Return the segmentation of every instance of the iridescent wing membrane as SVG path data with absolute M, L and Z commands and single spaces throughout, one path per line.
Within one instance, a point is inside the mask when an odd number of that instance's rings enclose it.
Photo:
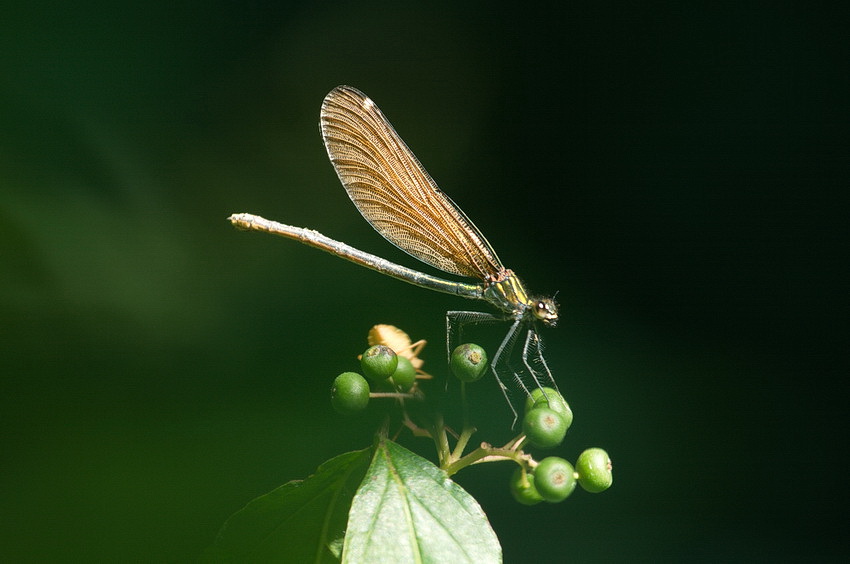
M 322 105 L 320 125 L 328 155 L 347 193 L 365 219 L 385 238 L 399 248 L 423 262 L 443 271 L 487 281 L 504 269 L 495 252 L 480 232 L 468 218 L 439 188 L 373 101 L 357 89 L 340 85 L 328 94 Z

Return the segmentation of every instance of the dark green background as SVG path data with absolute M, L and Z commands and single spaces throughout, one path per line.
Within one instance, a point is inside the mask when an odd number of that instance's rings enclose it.
M 232 212 L 252 212 L 324 233 L 416 268 L 419 264 L 381 239 L 355 211 L 328 164 L 317 128 L 321 99 L 335 84 L 351 83 L 375 99 L 438 182 L 473 218 L 505 261 L 537 292 L 558 293 L 564 323 L 547 334 L 547 358 L 577 416 L 567 442 L 555 452 L 573 460 L 585 446 L 604 446 L 615 460 L 615 486 L 601 496 L 577 492 L 563 505 L 518 507 L 506 492 L 507 464 L 465 470 L 457 479 L 481 501 L 503 543 L 506 562 L 707 562 L 838 559 L 847 548 L 831 507 L 841 496 L 846 358 L 846 226 L 847 104 L 846 31 L 837 13 L 811 2 L 493 4 L 444 2 L 156 2 L 108 4 L 79 2 L 4 7 L 0 27 L 0 556 L 4 561 L 189 561 L 211 542 L 223 520 L 249 500 L 288 480 L 306 476 L 332 455 L 369 444 L 374 421 L 343 421 L 327 409 L 330 380 L 353 367 L 372 323 L 394 323 L 429 341 L 427 365 L 440 374 L 444 310 L 476 305 L 399 283 L 290 242 L 234 231 L 224 219 Z M 502 428 L 510 417 L 489 380 L 476 397 Z

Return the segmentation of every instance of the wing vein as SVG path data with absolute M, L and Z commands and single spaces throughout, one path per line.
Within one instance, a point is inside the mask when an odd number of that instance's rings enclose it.
M 386 239 L 415 258 L 446 272 L 483 279 L 504 270 L 495 252 L 480 232 L 462 211 L 443 193 L 370 98 L 353 88 L 341 85 L 329 93 L 322 106 L 321 129 L 328 155 L 347 193 L 366 220 Z

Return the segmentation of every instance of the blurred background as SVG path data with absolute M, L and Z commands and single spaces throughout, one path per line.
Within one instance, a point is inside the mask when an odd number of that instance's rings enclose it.
M 445 310 L 488 307 L 406 285 L 289 241 L 233 230 L 225 217 L 245 211 L 313 229 L 414 268 L 426 268 L 382 240 L 355 211 L 327 160 L 317 127 L 323 96 L 338 84 L 353 84 L 375 100 L 435 179 L 478 225 L 508 265 L 537 293 L 558 294 L 563 323 L 545 334 L 548 361 L 576 415 L 566 442 L 553 453 L 573 460 L 590 445 L 606 448 L 615 462 L 615 486 L 599 496 L 577 491 L 565 503 L 525 508 L 512 501 L 506 485 L 512 467 L 492 464 L 463 471 L 456 479 L 481 502 L 502 542 L 506 562 L 653 562 L 836 561 L 848 555 L 834 511 L 844 490 L 838 460 L 846 445 L 842 383 L 847 373 L 846 201 L 848 152 L 846 30 L 829 8 L 813 2 L 687 3 L 564 2 L 551 5 L 471 2 L 154 2 L 39 4 L 4 6 L 0 29 L 0 556 L 5 561 L 191 561 L 211 542 L 227 517 L 252 499 L 292 479 L 305 478 L 332 455 L 370 445 L 376 417 L 345 421 L 329 409 L 329 386 L 335 374 L 355 368 L 370 325 L 389 322 L 428 342 L 425 367 L 441 377 Z M 474 397 L 494 428 L 509 433 L 510 414 L 490 380 L 479 383 Z M 405 435 L 401 442 L 431 457 L 431 444 Z M 499 342 L 500 327 L 476 334 L 487 347 Z

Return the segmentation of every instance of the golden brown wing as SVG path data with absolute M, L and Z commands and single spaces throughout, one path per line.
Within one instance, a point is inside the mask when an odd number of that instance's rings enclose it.
M 320 125 L 328 155 L 346 191 L 365 219 L 386 239 L 415 258 L 446 272 L 483 279 L 502 270 L 501 262 L 485 238 L 468 218 L 437 186 L 374 102 L 361 92 L 349 86 L 338 86 L 327 95 L 322 105 Z

